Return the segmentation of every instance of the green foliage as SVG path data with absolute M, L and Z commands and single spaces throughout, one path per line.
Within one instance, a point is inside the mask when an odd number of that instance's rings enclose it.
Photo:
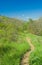
M 20 65 L 20 61 L 22 56 L 26 51 L 30 49 L 29 45 L 28 44 L 25 40 L 25 37 L 23 36 L 25 36 L 23 32 L 23 22 L 17 19 L 12 19 L 7 17 L 1 16 L 0 17 L 0 65 Z
M 38 36 L 31 34 L 26 35 L 31 38 L 31 41 L 35 48 L 35 50 L 31 53 L 30 58 L 30 65 L 42 65 L 42 37 L 40 36 Z
M 23 22 L 19 21 L 21 20 L 16 19 L 12 19 L 7 17 L 1 16 L 0 17 L 0 38 L 4 38 L 3 37 L 6 39 L 8 40 L 6 41 L 13 42 L 11 41 L 16 42 L 18 40 L 18 36 L 19 36 L 22 31 L 23 33 Z
M 20 65 L 20 60 L 23 54 L 28 50 L 30 50 L 30 46 L 28 44 L 25 39 L 27 33 L 28 35 L 27 36 L 31 38 L 32 42 L 33 43 L 35 47 L 35 50 L 32 54 L 31 52 L 30 61 L 30 65 L 42 65 L 42 37 L 39 37 L 42 36 L 42 18 L 38 19 L 40 20 L 36 20 L 28 19 L 30 20 L 25 22 L 17 19 L 5 17 L 6 16 L 0 16 L 0 65 Z M 33 34 L 28 34 L 28 33 L 32 33 Z M 39 36 L 35 36 L 37 35 L 41 35 Z M 35 35 L 33 35 L 34 33 Z
M 26 51 L 28 50 L 28 52 L 30 48 L 28 44 L 25 40 L 25 37 L 22 35 L 21 35 L 18 40 L 20 40 L 16 43 L 17 42 L 13 42 L 9 43 L 7 40 L 7 42 L 4 40 L 0 40 L 0 65 L 20 65 L 20 62 L 21 58 Z
M 27 29 L 28 32 L 33 34 L 42 36 L 42 19 L 40 18 L 39 20 L 35 20 L 29 19 L 29 24 L 28 22 L 29 26 L 28 24 Z

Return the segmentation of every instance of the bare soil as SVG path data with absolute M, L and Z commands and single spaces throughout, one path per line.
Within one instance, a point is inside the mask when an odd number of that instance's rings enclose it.
M 34 50 L 34 47 L 32 43 L 30 38 L 26 37 L 26 39 L 29 44 L 31 48 L 31 50 L 26 52 L 23 57 L 21 61 L 21 65 L 29 65 L 29 59 L 31 52 L 35 51 Z

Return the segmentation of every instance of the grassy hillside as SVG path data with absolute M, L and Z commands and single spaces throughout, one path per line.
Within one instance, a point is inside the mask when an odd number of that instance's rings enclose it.
M 22 30 L 23 22 L 17 19 L 13 19 L 2 16 L 0 16 L 0 38 L 3 38 L 4 36 L 5 40 L 12 41 L 17 41 L 18 36 L 19 36 L 23 29 Z
M 0 65 L 20 65 L 20 61 L 24 53 L 28 50 L 29 52 L 30 47 L 26 41 L 25 40 L 25 35 L 23 33 L 23 29 L 22 25 L 23 27 L 23 22 L 21 22 L 21 21 L 17 19 L 13 19 L 2 16 L 0 16 Z
M 21 59 L 25 52 L 27 52 L 27 49 L 29 52 L 30 48 L 30 47 L 25 38 L 26 38 L 26 36 L 30 37 L 33 45 L 35 46 L 35 49 L 33 53 L 31 53 L 30 58 L 30 65 L 42 65 L 42 18 L 41 18 L 37 20 L 28 19 L 30 20 L 25 22 L 17 19 L 5 17 L 6 16 L 0 16 L 0 65 L 20 65 L 20 63 Z
M 28 19 L 30 20 L 26 23 L 26 27 L 28 28 L 26 28 L 28 32 L 36 35 L 42 36 L 42 18 L 41 18 L 37 20 Z
M 5 42 L 2 40 L 0 40 L 0 65 L 20 65 L 20 61 L 22 57 L 27 50 L 29 51 L 30 48 L 28 44 L 25 40 L 24 36 L 22 34 L 20 38 L 19 37 L 19 42 L 18 43 L 14 42 L 9 43 L 8 41 L 6 42 Z
M 27 34 L 27 35 L 31 40 L 31 41 L 35 48 L 35 50 L 31 53 L 30 58 L 30 65 L 42 65 L 42 36 L 38 36 L 31 34 Z

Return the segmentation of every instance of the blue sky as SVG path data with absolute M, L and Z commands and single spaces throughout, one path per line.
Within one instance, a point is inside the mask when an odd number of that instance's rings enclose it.
M 7 17 L 11 17 L 15 18 L 13 17 L 18 18 L 26 20 L 29 18 L 35 19 L 41 17 L 42 15 L 42 0 L 0 0 L 0 15 L 9 16 Z

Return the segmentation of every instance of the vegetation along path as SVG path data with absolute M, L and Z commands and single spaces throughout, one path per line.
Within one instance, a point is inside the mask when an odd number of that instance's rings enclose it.
M 31 48 L 31 50 L 26 52 L 23 57 L 21 61 L 21 65 L 29 65 L 29 57 L 32 51 L 33 52 L 34 51 L 34 47 L 31 42 L 31 39 L 27 37 L 26 39 L 29 44 Z

